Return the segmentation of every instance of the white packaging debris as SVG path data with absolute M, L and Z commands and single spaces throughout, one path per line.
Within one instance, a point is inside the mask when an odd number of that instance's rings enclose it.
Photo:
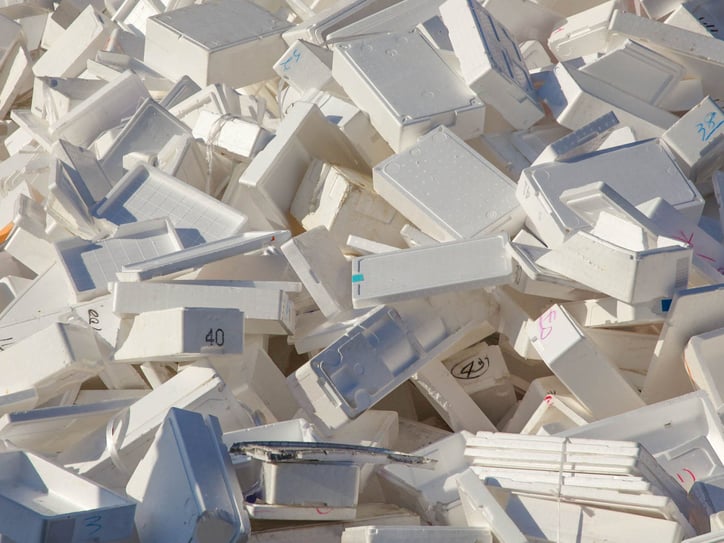
M 268 79 L 274 75 L 272 65 L 283 54 L 286 47 L 280 35 L 290 26 L 253 2 L 244 0 L 239 2 L 221 1 L 200 5 L 192 5 L 151 17 L 147 21 L 144 61 L 173 82 L 186 74 L 200 86 L 222 82 L 238 88 Z
M 250 529 L 248 518 L 243 508 L 243 499 L 226 449 L 221 441 L 221 429 L 216 417 L 172 408 L 157 433 L 151 451 L 141 460 L 126 486 L 126 493 L 141 503 L 136 509 L 135 521 L 141 541 L 157 541 L 170 536 L 176 539 L 215 542 L 235 542 L 248 536 Z M 181 510 L 184 516 L 183 520 L 178 520 Z M 164 504 L 161 512 L 157 507 L 160 503 Z M 200 439 L 204 434 L 209 434 L 208 439 Z M 161 467 L 169 472 L 158 472 Z
M 333 75 L 353 101 L 369 114 L 372 124 L 393 150 L 399 152 L 413 145 L 419 137 L 442 123 L 466 140 L 481 133 L 485 115 L 485 105 L 457 74 L 453 71 L 420 33 L 414 31 L 406 34 L 383 34 L 338 45 L 334 50 Z M 405 85 L 397 84 L 398 80 L 406 81 Z
M 14 541 L 38 541 L 109 542 L 130 537 L 133 531 L 133 516 L 136 505 L 132 500 L 76 475 L 37 455 L 12 448 L 5 448 L 0 454 L 3 475 L 0 479 L 0 499 L 2 503 L 0 526 L 3 536 L 12 537 Z
M 32 543 L 264 542 L 531 541 L 630 542 L 720 541 L 724 522 L 724 393 L 718 368 L 724 327 L 723 114 L 724 84 L 723 10 L 717 0 L 208 0 L 92 0 L 0 0 L 0 498 L 0 539 Z

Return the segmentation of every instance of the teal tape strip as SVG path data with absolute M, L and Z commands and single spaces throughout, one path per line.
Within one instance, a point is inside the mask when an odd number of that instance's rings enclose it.
M 364 274 L 359 273 L 357 274 L 353 274 L 352 277 L 352 283 L 356 283 L 359 282 L 364 281 Z

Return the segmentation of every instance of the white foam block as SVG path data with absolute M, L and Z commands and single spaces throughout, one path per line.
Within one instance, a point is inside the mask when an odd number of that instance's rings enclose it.
M 349 280 L 350 270 L 350 264 L 344 257 L 340 249 L 325 227 L 321 226 L 294 237 L 282 245 L 281 249 L 290 264 L 324 315 L 329 318 L 337 315 L 352 308 L 351 288 Z
M 538 103 L 537 96 L 518 45 L 505 27 L 497 21 L 489 11 L 476 2 L 465 0 L 448 0 L 438 8 L 449 33 L 449 37 L 456 55 L 460 62 L 460 70 L 466 83 L 485 102 L 492 106 L 513 126 L 518 129 L 526 129 L 545 116 L 543 110 Z
M 167 217 L 175 227 L 183 247 L 191 247 L 203 243 L 230 237 L 243 231 L 247 222 L 247 217 L 205 193 L 155 168 L 140 163 L 125 175 L 93 209 L 94 216 L 118 225 L 129 225 L 139 221 Z M 144 259 L 138 258 L 134 262 Z
M 548 45 L 559 61 L 563 61 L 600 52 L 605 50 L 609 41 L 609 34 L 608 25 L 614 10 L 622 5 L 620 0 L 610 0 L 605 2 L 599 2 L 595 7 L 584 8 L 579 12 L 572 14 L 564 20 L 562 24 L 553 30 L 548 39 Z
M 243 497 L 227 451 L 221 440 L 221 429 L 215 417 L 172 407 L 155 436 L 153 447 L 136 468 L 126 487 L 127 494 L 138 501 L 135 517 L 135 523 L 142 540 L 158 540 L 169 536 L 178 541 L 194 539 L 233 543 L 247 537 L 251 529 L 243 504 Z
M 714 171 L 722 165 L 723 160 L 721 156 L 724 149 L 724 112 L 715 101 L 708 97 L 691 109 L 663 134 L 662 139 L 675 153 L 684 172 L 689 178 L 699 181 L 708 181 Z
M 599 58 L 585 65 L 581 70 L 600 79 L 608 82 L 614 86 L 652 105 L 658 106 L 661 102 L 675 87 L 685 75 L 685 70 L 681 65 L 662 55 L 631 40 L 626 40 L 622 45 L 608 52 Z
M 182 246 L 174 228 L 164 219 L 159 219 L 124 225 L 118 229 L 113 237 L 94 243 L 75 238 L 55 243 L 59 261 L 67 275 L 69 283 L 78 302 L 87 301 L 108 292 L 107 288 L 108 282 L 116 280 L 115 273 L 121 270 L 123 265 L 180 250 Z
M 461 382 L 453 376 L 441 362 L 435 360 L 429 362 L 412 377 L 412 381 L 418 389 L 431 403 L 438 413 L 453 431 L 460 431 L 464 430 L 475 432 L 482 430 L 495 431 L 495 426 L 481 409 L 472 400 L 462 387 Z
M 206 5 L 192 5 L 151 17 L 147 22 L 144 61 L 173 82 L 186 74 L 202 87 L 214 83 L 223 82 L 235 87 L 241 87 L 273 77 L 272 64 L 283 54 L 286 46 L 280 35 L 291 26 L 252 2 L 247 0 L 239 2 L 221 1 Z
M 25 410 L 19 409 L 0 418 L 0 438 L 9 440 L 19 447 L 52 457 L 64 449 L 79 441 L 99 427 L 107 423 L 110 418 L 145 394 L 143 390 L 122 391 L 129 394 L 128 398 L 110 399 L 106 396 L 100 401 L 92 403 L 79 403 L 89 397 L 86 393 L 83 399 L 76 398 L 76 405 L 40 408 Z M 63 428 L 63 432 L 58 432 L 59 427 Z M 91 391 L 106 393 L 110 391 Z
M 108 38 L 113 28 L 111 21 L 104 15 L 97 12 L 90 4 L 75 19 L 37 62 L 33 65 L 33 71 L 36 76 L 77 77 L 84 71 L 87 60 L 93 58 L 96 52 Z
M 122 271 L 115 274 L 120 281 L 139 281 L 176 275 L 190 269 L 198 269 L 215 262 L 226 261 L 230 258 L 259 250 L 285 241 L 292 235 L 287 231 L 275 231 L 270 233 L 262 232 L 245 233 L 205 243 L 164 255 L 150 258 L 140 261 L 122 265 Z M 298 291 L 295 287 L 290 290 Z
M 483 527 L 489 526 L 492 533 L 500 543 L 524 543 L 529 540 L 519 529 L 505 510 L 475 474 L 471 470 L 467 470 L 456 477 L 456 483 L 468 526 Z
M 633 388 L 626 382 L 612 362 L 602 355 L 583 330 L 560 305 L 554 305 L 534 322 L 528 325 L 528 333 L 534 346 L 548 366 L 586 407 L 598 418 L 614 415 L 644 406 L 644 402 Z
M 136 505 L 133 501 L 81 477 L 38 455 L 11 448 L 0 453 L 0 461 L 4 475 L 0 484 L 0 494 L 3 504 L 0 516 L 0 529 L 4 535 L 19 541 L 28 538 L 35 541 L 50 540 L 56 538 L 66 541 L 88 541 L 109 542 L 133 535 L 133 518 Z
M 522 210 L 515 199 L 515 185 L 493 165 L 466 144 L 446 127 L 439 127 L 423 137 L 412 147 L 393 156 L 373 168 L 374 187 L 377 192 L 425 233 L 440 241 L 470 238 L 505 230 L 512 236 L 521 228 L 523 219 Z
M 145 312 L 135 317 L 130 331 L 123 343 L 114 353 L 113 360 L 117 362 L 140 362 L 147 361 L 166 362 L 194 360 L 209 355 L 237 354 L 243 352 L 243 313 L 237 309 L 199 308 L 175 308 L 166 310 Z
M 244 311 L 246 332 L 251 334 L 256 333 L 285 334 L 290 333 L 294 326 L 294 312 L 292 303 L 284 290 L 274 289 L 207 284 L 203 282 L 179 284 L 174 282 L 162 283 L 149 283 L 117 282 L 111 284 L 113 299 L 113 311 L 120 316 L 131 316 L 154 310 L 161 310 L 176 307 L 201 307 L 234 308 Z
M 641 43 L 667 56 L 685 67 L 688 73 L 701 78 L 705 93 L 717 98 L 721 96 L 721 79 L 724 68 L 724 44 L 719 40 L 693 32 L 633 14 L 616 10 L 613 15 L 610 22 L 610 31 Z
M 208 367 L 190 365 L 110 420 L 107 426 L 99 428 L 80 442 L 67 448 L 58 455 L 57 460 L 83 475 L 111 488 L 124 488 L 138 464 L 148 451 L 153 441 L 157 429 L 162 423 L 171 406 L 217 416 L 224 430 L 229 431 L 253 425 L 250 414 L 235 398 L 215 371 Z
M 417 31 L 404 34 L 383 34 L 342 44 L 334 50 L 333 75 L 353 101 L 370 115 L 370 121 L 395 152 L 409 147 L 422 135 L 441 123 L 466 140 L 482 133 L 484 120 L 484 105 L 457 74 L 453 72 L 428 42 Z
M 289 211 L 308 231 L 318 226 L 326 226 L 339 246 L 345 246 L 349 236 L 372 239 L 379 243 L 400 247 L 404 243 L 399 231 L 407 222 L 407 218 L 374 191 L 371 178 L 359 172 L 314 160 L 303 178 Z
M 102 370 L 103 357 L 96 342 L 94 331 L 84 325 L 56 323 L 40 330 L 0 353 L 0 363 L 4 377 L 5 389 L 9 392 L 17 392 L 33 386 L 37 392 L 37 403 L 43 403 L 70 387 L 79 384 L 96 375 Z M 32 372 L 28 366 L 28 361 L 33 361 Z
M 104 131 L 119 125 L 127 117 L 133 115 L 138 107 L 149 95 L 139 76 L 128 69 L 103 86 L 66 114 L 49 124 L 48 129 L 52 135 L 52 139 L 64 139 L 75 145 L 88 146 Z
M 249 215 L 250 224 L 261 229 L 274 228 L 278 225 L 288 228 L 287 215 L 297 189 L 308 167 L 314 158 L 348 168 L 361 169 L 365 161 L 340 129 L 328 121 L 316 105 L 298 101 L 286 114 L 280 123 L 274 138 L 251 162 L 238 179 L 231 180 L 222 200 Z
M 559 124 L 573 130 L 578 129 L 609 111 L 613 111 L 622 123 L 632 128 L 638 139 L 659 137 L 679 119 L 674 115 L 621 90 L 607 81 L 598 78 L 577 68 L 573 61 L 566 61 L 556 65 L 554 69 L 545 76 L 545 82 L 538 92 L 540 97 L 551 110 Z
M 466 290 L 508 283 L 512 278 L 512 262 L 506 247 L 508 243 L 507 233 L 469 240 L 448 242 L 432 246 L 408 249 L 387 253 L 358 257 L 354 259 L 352 267 L 352 304 L 357 308 L 458 290 Z
M 691 337 L 684 352 L 684 362 L 687 373 L 696 387 L 706 391 L 709 395 L 716 410 L 721 411 L 724 404 L 720 383 L 722 383 L 721 366 L 718 362 L 718 357 L 724 338 L 724 331 L 720 328 Z
M 673 157 L 663 144 L 655 140 L 639 142 L 587 155 L 585 161 L 580 159 L 537 165 L 525 170 L 519 181 L 516 195 L 527 213 L 529 221 L 546 244 L 552 248 L 560 244 L 568 233 L 584 227 L 586 223 L 572 210 L 560 201 L 560 196 L 565 190 L 600 181 L 610 186 L 632 205 L 636 206 L 655 197 L 661 197 L 693 220 L 699 220 L 704 200 L 691 181 L 686 178 Z M 647 160 L 640 160 L 643 155 Z
M 431 543 L 443 540 L 452 543 L 492 543 L 492 536 L 486 528 L 455 527 L 437 526 L 378 526 L 347 527 L 342 534 L 341 543 L 403 543 L 413 539 L 422 543 Z

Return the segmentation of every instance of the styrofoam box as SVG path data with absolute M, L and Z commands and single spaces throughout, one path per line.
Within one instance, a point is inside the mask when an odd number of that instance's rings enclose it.
M 324 315 L 329 318 L 352 308 L 351 291 L 349 276 L 351 267 L 327 229 L 322 225 L 296 236 L 284 243 L 281 247 L 282 252 Z
M 488 529 L 480 527 L 418 526 L 359 526 L 346 528 L 342 535 L 341 543 L 406 543 L 413 541 L 424 543 L 492 543 L 492 537 Z
M 117 362 L 141 362 L 148 361 L 167 362 L 192 360 L 210 355 L 237 354 L 243 352 L 243 331 L 244 313 L 235 308 L 195 308 L 187 307 L 145 312 L 135 317 L 130 331 L 123 343 L 114 353 L 113 360 Z
M 448 29 L 449 37 L 456 55 L 460 62 L 460 70 L 468 86 L 488 104 L 496 108 L 503 118 L 517 129 L 526 129 L 545 116 L 543 109 L 538 102 L 537 96 L 518 45 L 505 27 L 492 16 L 490 12 L 477 3 L 466 0 L 448 0 L 439 7 L 442 18 Z
M 505 175 L 443 125 L 422 137 L 416 144 L 375 166 L 373 170 L 374 190 L 425 233 L 440 241 L 468 238 L 503 231 L 513 236 L 519 230 L 524 219 L 523 212 L 515 198 L 515 184 Z
M 438 125 L 443 124 L 464 139 L 469 139 L 483 132 L 485 106 L 465 83 L 443 60 L 435 50 L 418 31 L 403 34 L 383 34 L 342 44 L 335 48 L 333 60 L 333 75 L 356 104 L 367 112 L 373 125 L 393 149 L 398 152 L 414 144 L 419 137 Z
M 92 6 L 87 5 L 67 27 L 47 50 L 40 60 L 34 64 L 33 71 L 36 76 L 77 77 L 84 71 L 87 60 L 94 57 L 96 50 L 100 49 L 111 33 L 113 26 L 109 18 L 99 13 Z
M 285 114 L 279 125 L 275 136 L 253 160 L 238 178 L 232 177 L 223 197 L 223 201 L 249 215 L 250 223 L 260 229 L 275 228 L 277 224 L 288 228 L 288 212 L 298 187 L 313 159 L 319 159 L 345 168 L 364 169 L 365 160 L 341 129 L 327 119 L 319 107 L 313 103 L 298 101 Z
M 188 283 L 116 282 L 111 285 L 113 297 L 113 311 L 120 316 L 133 316 L 148 311 L 168 309 L 175 307 L 210 307 L 239 309 L 245 313 L 245 331 L 249 334 L 288 334 L 294 331 L 294 306 L 285 291 L 274 288 L 256 288 L 252 287 L 209 283 Z
M 568 17 L 563 24 L 554 30 L 549 37 L 548 44 L 554 55 L 561 61 L 569 60 L 575 58 L 604 51 L 609 41 L 608 25 L 614 9 L 620 7 L 621 0 L 610 0 L 605 2 L 600 2 L 597 6 L 586 9 Z
M 539 96 L 550 109 L 559 124 L 573 130 L 580 128 L 606 113 L 613 111 L 622 123 L 630 128 L 639 139 L 659 137 L 678 120 L 677 116 L 622 90 L 605 80 L 596 77 L 579 69 L 577 61 L 566 61 L 556 65 L 552 71 L 542 74 L 543 85 L 538 89 Z
M 322 426 L 333 430 L 361 414 L 409 377 L 426 359 L 427 353 L 396 310 L 382 306 L 370 312 L 345 334 L 288 377 L 288 383 L 294 396 L 303 408 L 318 419 Z
M 213 145 L 216 150 L 236 161 L 245 161 L 253 156 L 269 142 L 273 135 L 266 130 L 256 122 L 250 120 L 219 115 L 212 112 L 201 110 L 193 129 L 194 136 L 203 140 L 209 145 Z
M 724 43 L 719 39 L 714 39 L 709 35 L 703 35 L 623 11 L 616 10 L 613 14 L 609 26 L 612 33 L 624 36 L 643 44 L 668 57 L 685 67 L 689 76 L 701 78 L 704 93 L 717 97 L 721 92 L 721 79 L 724 72 Z
M 412 376 L 412 381 L 422 395 L 427 399 L 438 414 L 453 431 L 467 430 L 468 431 L 495 430 L 495 426 L 481 409 L 463 389 L 459 380 L 455 378 L 439 360 L 430 360 Z
M 642 325 L 658 323 L 664 321 L 665 315 L 661 301 L 657 300 L 649 303 L 634 305 L 627 304 L 614 298 L 602 298 L 568 302 L 564 306 L 572 317 L 583 326 L 590 328 L 604 327 L 609 328 L 624 326 Z
M 461 351 L 454 356 L 444 361 L 445 366 L 465 391 L 494 423 L 498 422 L 508 410 L 515 404 L 516 398 L 514 388 L 500 348 L 496 345 L 490 345 L 482 343 Z
M 212 541 L 220 543 L 234 543 L 245 540 L 251 530 L 248 518 L 243 508 L 243 497 L 234 473 L 228 452 L 221 441 L 221 429 L 216 417 L 172 407 L 156 434 L 153 445 L 146 456 L 141 460 L 126 486 L 127 494 L 140 502 L 136 509 L 135 521 L 141 541 Z
M 310 166 L 302 181 L 291 205 L 290 212 L 307 231 L 321 225 L 327 227 L 338 245 L 345 246 L 350 235 L 399 248 L 404 245 L 400 231 L 409 220 L 372 189 L 372 178 L 351 169 L 342 168 L 315 160 Z
M 402 30 L 411 30 L 422 21 L 426 21 L 438 15 L 438 7 L 445 0 L 401 0 L 393 3 L 388 7 L 384 7 L 358 21 L 347 24 L 327 35 L 328 44 L 351 39 L 372 33 L 391 32 L 398 32 Z
M 712 98 L 708 97 L 687 112 L 670 128 L 663 134 L 662 139 L 676 155 L 683 170 L 691 179 L 702 178 L 709 175 L 722 164 L 722 152 L 724 148 L 724 112 Z
M 113 184 L 117 183 L 127 171 L 123 164 L 123 157 L 133 152 L 141 152 L 151 154 L 158 154 L 172 137 L 177 136 L 190 135 L 189 128 L 152 99 L 148 98 L 135 112 L 100 160 L 101 165 L 107 176 L 111 179 Z
M 331 73 L 332 59 L 332 51 L 309 42 L 298 40 L 293 43 L 274 65 L 275 72 L 290 85 L 301 92 L 312 89 L 337 91 L 341 90 L 339 86 L 334 80 Z
M 677 291 L 674 295 L 646 376 L 642 397 L 649 403 L 662 401 L 689 392 L 693 390 L 682 362 L 682 354 L 690 337 L 724 326 L 724 306 L 722 302 L 724 295 L 724 284 L 715 285 Z
M 581 68 L 582 71 L 610 83 L 614 86 L 653 105 L 658 105 L 673 89 L 684 76 L 685 71 L 682 66 L 662 55 L 637 43 L 627 39 L 622 45 Z
M 545 362 L 584 406 L 588 408 L 595 417 L 600 418 L 622 413 L 646 405 L 635 390 L 626 382 L 612 362 L 607 359 L 597 348 L 584 331 L 560 305 L 553 305 L 534 322 L 528 323 L 528 333 L 534 346 Z
M 67 113 L 50 124 L 47 128 L 52 135 L 52 139 L 62 138 L 76 145 L 88 146 L 103 132 L 117 126 L 127 117 L 133 115 L 140 104 L 150 96 L 139 76 L 131 71 L 127 70 L 99 89 Z M 33 116 L 35 122 L 43 122 L 40 118 Z
M 360 466 L 355 464 L 330 462 L 315 462 L 311 463 L 299 462 L 262 462 L 263 500 L 268 504 L 310 507 L 322 507 L 343 508 L 356 507 L 358 501 Z
M 463 432 L 447 436 L 417 450 L 414 454 L 437 460 L 431 469 L 424 469 L 401 465 L 388 465 L 380 469 L 379 474 L 385 496 L 388 502 L 392 502 L 416 512 L 423 520 L 435 525 L 467 526 L 460 499 L 455 483 L 455 477 L 466 470 L 469 466 L 463 455 L 466 444 L 465 435 L 471 435 Z
M 252 413 L 236 399 L 215 370 L 209 367 L 190 365 L 135 402 L 126 410 L 121 412 L 110 421 L 109 426 L 98 428 L 81 441 L 65 449 L 58 455 L 57 460 L 67 467 L 110 488 L 124 488 L 135 468 L 151 447 L 155 433 L 171 407 L 179 407 L 218 417 L 224 430 L 229 431 L 254 425 Z
M 638 441 L 652 454 L 663 468 L 687 490 L 696 481 L 724 473 L 724 429 L 706 392 L 698 391 L 637 409 L 562 432 L 559 436 L 601 439 Z
M 512 260 L 507 250 L 508 235 L 504 233 L 485 237 L 444 243 L 355 258 L 352 267 L 352 297 L 354 308 L 365 307 L 458 290 L 469 290 L 511 282 L 513 274 Z M 450 269 L 456 270 L 453 275 Z
M 168 217 L 177 230 L 180 239 L 184 247 L 188 247 L 228 237 L 239 233 L 243 230 L 247 220 L 244 215 L 197 189 L 157 169 L 140 163 L 125 175 L 92 211 L 97 216 L 119 225 L 141 220 Z
M 105 399 L 91 403 L 79 403 L 77 398 L 75 405 L 31 409 L 26 411 L 21 408 L 0 417 L 0 439 L 9 440 L 18 447 L 51 457 L 67 447 L 79 441 L 99 427 L 106 424 L 111 417 L 131 404 L 148 391 L 142 390 L 120 391 L 125 397 L 114 399 Z M 59 433 L 58 428 L 63 428 Z
M 182 246 L 176 231 L 167 219 L 156 219 L 146 221 L 129 223 L 119 227 L 114 236 L 98 242 L 88 242 L 75 237 L 55 243 L 59 261 L 67 275 L 69 283 L 78 302 L 85 301 L 106 293 L 108 283 L 116 279 L 115 273 L 121 271 L 123 265 L 180 250 Z
M 298 39 L 303 39 L 319 45 L 326 45 L 329 34 L 339 29 L 372 15 L 377 11 L 395 4 L 399 0 L 344 0 L 340 2 L 330 2 L 326 0 L 313 0 L 312 2 L 304 1 L 309 5 L 302 7 L 299 2 L 294 2 L 298 9 L 309 10 L 308 14 L 302 15 L 303 22 L 295 26 L 284 34 L 284 38 L 289 44 Z
M 724 381 L 722 374 L 722 365 L 720 361 L 720 355 L 724 341 L 724 331 L 721 327 L 702 334 L 691 337 L 684 352 L 684 362 L 688 375 L 696 387 L 707 392 L 715 408 L 719 412 L 724 411 L 724 401 L 721 386 Z
M 681 242 L 659 238 L 670 244 L 643 250 L 632 250 L 586 231 L 576 231 L 556 249 L 540 257 L 535 263 L 541 266 L 580 282 L 590 288 L 616 298 L 630 304 L 638 304 L 671 296 L 676 289 L 685 287 L 692 255 L 692 250 Z M 612 270 L 616 272 L 614 277 Z
M 661 197 L 691 219 L 697 221 L 703 209 L 704 200 L 691 181 L 687 179 L 668 150 L 658 140 L 649 140 L 594 153 L 566 161 L 537 165 L 524 170 L 519 181 L 516 194 L 537 232 L 550 248 L 560 244 L 568 233 L 586 226 L 586 222 L 559 200 L 565 190 L 600 181 L 610 186 L 631 204 L 636 206 L 657 196 Z
M 144 61 L 172 81 L 187 75 L 201 86 L 222 82 L 236 88 L 246 86 L 275 76 L 272 66 L 285 51 L 286 45 L 280 35 L 291 26 L 249 0 L 214 0 L 203 4 L 190 6 L 150 17 L 147 22 Z
M 37 331 L 16 344 L 12 348 L 0 352 L 0 370 L 3 376 L 3 392 L 19 392 L 28 388 L 35 388 L 38 404 L 47 401 L 68 388 L 77 385 L 99 373 L 103 367 L 103 357 L 96 342 L 95 335 L 90 328 L 80 324 L 67 324 L 55 322 L 50 325 Z
M 112 492 L 88 480 L 78 476 L 35 454 L 18 450 L 7 450 L 0 452 L 0 532 L 18 542 L 59 543 L 109 542 L 130 537 L 133 532 L 133 518 L 136 505 L 132 500 Z

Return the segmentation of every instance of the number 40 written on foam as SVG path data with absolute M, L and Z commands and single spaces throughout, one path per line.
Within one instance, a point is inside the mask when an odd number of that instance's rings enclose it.
M 205 337 L 205 342 L 211 345 L 224 346 L 224 330 L 220 328 L 215 329 L 211 328 L 208 332 Z

